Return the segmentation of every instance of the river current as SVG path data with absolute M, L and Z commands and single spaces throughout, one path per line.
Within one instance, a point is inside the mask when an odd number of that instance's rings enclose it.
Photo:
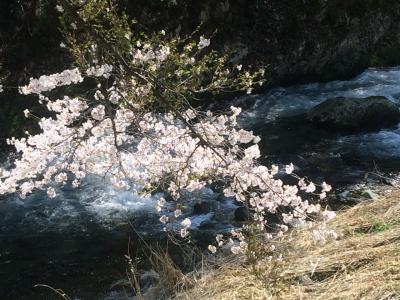
M 44 284 L 63 289 L 72 299 L 126 299 L 121 285 L 126 277 L 126 260 L 124 255 L 128 253 L 128 246 L 139 242 L 138 233 L 148 241 L 159 242 L 165 236 L 153 206 L 160 195 L 149 198 L 140 198 L 128 192 L 117 191 L 100 179 L 90 177 L 80 189 L 65 188 L 59 191 L 57 198 L 51 200 L 42 192 L 35 193 L 24 200 L 15 195 L 0 197 L 0 299 L 56 299 L 49 290 L 33 285 Z M 285 164 L 293 161 L 297 172 L 317 180 L 325 180 L 341 191 L 355 185 L 364 184 L 368 173 L 377 173 L 395 177 L 400 170 L 400 125 L 374 132 L 352 133 L 337 133 L 314 127 L 305 120 L 304 115 L 309 109 L 327 99 L 340 96 L 362 98 L 370 96 L 384 96 L 398 104 L 400 97 L 400 67 L 380 69 L 369 69 L 352 80 L 274 88 L 262 94 L 248 97 L 254 105 L 244 111 L 240 119 L 240 125 L 257 133 L 262 137 L 261 147 L 264 161 L 268 163 Z M 210 190 L 206 190 L 193 196 L 195 202 L 208 204 L 195 208 L 191 206 L 186 209 L 186 216 L 192 219 L 193 231 L 202 245 L 217 232 L 226 231 L 233 227 L 235 204 L 232 200 L 221 197 Z

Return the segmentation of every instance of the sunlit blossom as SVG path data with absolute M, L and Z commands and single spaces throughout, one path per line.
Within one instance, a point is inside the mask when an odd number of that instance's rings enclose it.
M 40 133 L 33 135 L 27 132 L 25 138 L 7 138 L 7 144 L 14 146 L 19 155 L 14 162 L 14 166 L 11 170 L 0 169 L 0 194 L 17 193 L 24 198 L 35 190 L 44 190 L 50 198 L 56 197 L 56 189 L 70 182 L 73 187 L 78 187 L 88 175 L 95 175 L 109 181 L 115 188 L 141 195 L 148 195 L 161 187 L 172 203 L 170 206 L 162 196 L 157 202 L 154 209 L 161 214 L 160 222 L 183 237 L 188 236 L 192 221 L 182 216 L 181 205 L 187 194 L 200 191 L 217 181 L 222 185 L 223 194 L 249 206 L 257 226 L 263 230 L 267 227 L 267 214 L 279 212 L 284 206 L 283 223 L 278 234 L 282 235 L 294 224 L 307 224 L 309 214 L 322 214 L 322 219 L 329 220 L 335 215 L 327 210 L 322 211 L 321 205 L 299 195 L 299 191 L 305 191 L 309 197 L 324 198 L 332 188 L 324 182 L 321 187 L 303 178 L 293 185 L 288 185 L 280 179 L 278 166 L 263 166 L 259 161 L 261 154 L 259 146 L 260 138 L 251 132 L 237 127 L 237 119 L 242 109 L 233 106 L 225 113 L 201 112 L 194 109 L 182 110 L 179 114 L 167 111 L 163 113 L 143 111 L 136 103 L 129 102 L 130 97 L 141 99 L 151 96 L 152 85 L 134 78 L 122 79 L 114 78 L 124 67 L 105 64 L 99 65 L 95 62 L 82 73 L 78 69 L 65 70 L 59 73 L 32 78 L 27 85 L 20 88 L 22 94 L 38 94 L 40 103 L 49 111 L 51 116 L 38 119 Z M 166 45 L 153 45 L 138 41 L 130 53 L 132 62 L 139 69 L 147 67 L 149 74 L 155 73 L 170 56 L 173 49 Z M 90 93 L 90 99 L 66 96 L 50 100 L 47 93 L 59 87 L 80 83 L 84 80 L 82 74 L 97 80 L 98 84 Z M 208 250 L 214 254 L 218 248 L 228 247 L 235 254 L 243 253 L 247 250 L 246 236 L 238 229 L 228 237 L 217 235 L 215 245 L 209 245 Z M 313 234 L 319 241 L 335 235 L 327 227 L 313 228 Z M 197 46 L 201 50 L 210 45 L 210 40 L 202 36 Z M 252 88 L 251 73 L 245 73 L 246 87 L 250 92 Z M 293 163 L 282 168 L 288 175 L 294 172 Z M 195 64 L 197 59 L 186 55 L 183 63 Z M 98 52 L 98 46 L 94 43 L 90 48 L 93 53 Z M 275 233 L 265 232 L 265 236 L 271 240 Z M 24 110 L 25 117 L 31 116 L 30 110 Z M 177 221 L 178 227 L 166 223 Z M 237 72 L 243 67 L 238 64 Z M 112 81 L 109 86 L 103 83 Z
M 197 46 L 200 49 L 202 49 L 209 46 L 210 44 L 210 39 L 207 39 L 202 36 L 201 35 L 200 40 Z

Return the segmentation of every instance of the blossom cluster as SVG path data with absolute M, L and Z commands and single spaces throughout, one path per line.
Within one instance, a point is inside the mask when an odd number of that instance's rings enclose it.
M 155 49 L 152 45 L 148 44 L 141 45 L 139 42 L 136 49 L 132 51 L 132 58 L 136 63 L 140 64 L 144 62 L 147 62 L 156 60 L 161 62 L 166 60 L 167 59 L 169 54 L 170 54 L 170 50 L 169 46 L 162 46 L 158 48 Z
M 108 64 L 104 64 L 104 65 L 97 66 L 93 66 L 87 69 L 86 72 L 86 73 L 88 76 L 99 77 L 109 78 L 114 67 Z
M 131 191 L 139 194 L 163 186 L 176 202 L 180 202 L 182 193 L 191 192 L 202 189 L 214 181 L 222 181 L 225 186 L 223 191 L 226 197 L 233 197 L 249 206 L 259 227 L 265 229 L 268 221 L 265 217 L 267 213 L 277 213 L 281 207 L 290 209 L 283 216 L 282 233 L 292 224 L 310 225 L 307 216 L 321 212 L 321 206 L 302 199 L 298 192 L 315 193 L 317 187 L 301 177 L 297 185 L 287 185 L 281 180 L 275 178 L 279 171 L 277 166 L 266 167 L 257 163 L 260 153 L 258 143 L 261 139 L 249 131 L 237 128 L 237 116 L 241 113 L 241 108 L 231 107 L 231 113 L 216 115 L 210 111 L 203 113 L 190 109 L 180 114 L 175 112 L 163 114 L 152 112 L 144 113 L 133 106 L 126 107 L 121 104 L 113 108 L 112 113 L 106 109 L 107 101 L 111 93 L 102 94 L 99 90 L 95 93 L 103 95 L 89 102 L 79 98 L 66 97 L 53 101 L 40 94 L 40 100 L 54 116 L 40 119 L 39 126 L 43 132 L 20 139 L 10 138 L 7 143 L 14 145 L 20 157 L 14 161 L 14 168 L 10 170 L 0 169 L 0 194 L 18 192 L 23 199 L 35 189 L 46 189 L 49 197 L 56 197 L 56 186 L 70 183 L 77 188 L 86 176 L 90 174 L 106 178 L 117 188 Z M 82 81 L 79 71 L 65 72 L 32 80 L 28 86 L 22 89 L 22 93 L 46 91 L 55 86 Z M 246 242 L 240 233 L 235 232 L 233 238 L 222 243 L 222 237 L 217 240 L 219 246 L 226 244 L 235 253 L 246 250 Z M 160 220 L 165 223 L 173 219 L 180 219 L 181 211 L 177 209 L 161 216 Z M 181 223 L 180 235 L 186 236 L 191 224 L 189 219 L 184 219 Z M 324 183 L 320 195 L 330 190 L 330 186 Z M 293 165 L 288 165 L 283 171 L 289 174 L 293 171 Z M 164 206 L 165 200 L 158 203 L 159 211 Z M 324 239 L 319 230 L 314 236 Z M 331 218 L 333 214 L 324 212 L 326 218 Z M 214 252 L 214 246 L 210 246 L 210 251 Z M 99 75 L 94 71 L 93 76 Z
M 117 188 L 141 195 L 161 190 L 170 195 L 174 205 L 165 206 L 166 200 L 162 197 L 155 206 L 161 215 L 160 220 L 167 227 L 173 221 L 178 221 L 180 235 L 185 238 L 189 233 L 191 222 L 179 208 L 186 199 L 183 195 L 201 190 L 217 181 L 226 197 L 232 197 L 248 206 L 257 227 L 266 233 L 267 239 L 272 239 L 273 234 L 268 231 L 268 214 L 282 212 L 283 221 L 275 235 L 283 234 L 291 226 L 313 226 L 308 216 L 319 215 L 327 220 L 333 217 L 333 213 L 322 209 L 320 204 L 313 202 L 309 198 L 325 198 L 331 187 L 325 183 L 320 187 L 301 177 L 295 185 L 286 185 L 277 175 L 281 172 L 291 175 L 295 167 L 291 164 L 281 169 L 274 165 L 269 167 L 259 164 L 260 150 L 258 145 L 260 138 L 249 131 L 237 127 L 237 118 L 242 109 L 234 107 L 224 114 L 171 108 L 161 113 L 143 109 L 158 96 L 172 95 L 176 99 L 182 96 L 186 101 L 184 91 L 203 92 L 208 88 L 216 90 L 222 87 L 230 87 L 231 81 L 227 79 L 233 72 L 221 67 L 216 68 L 213 80 L 204 88 L 200 74 L 207 64 L 197 55 L 210 45 L 210 40 L 200 36 L 199 42 L 187 45 L 183 54 L 178 55 L 178 50 L 168 45 L 156 45 L 136 41 L 125 60 L 119 64 L 98 64 L 104 57 L 97 59 L 98 48 L 94 42 L 90 51 L 93 58 L 81 71 L 77 68 L 33 79 L 27 85 L 20 88 L 22 94 L 37 94 L 40 102 L 48 109 L 50 117 L 37 118 L 41 133 L 33 135 L 29 133 L 21 139 L 11 138 L 7 140 L 8 144 L 13 145 L 18 153 L 12 168 L 0 168 L 0 194 L 17 193 L 23 198 L 35 190 L 46 190 L 50 198 L 57 198 L 57 187 L 67 185 L 78 187 L 88 175 L 101 176 Z M 65 96 L 55 100 L 47 98 L 46 93 L 58 87 L 81 83 L 84 79 L 84 75 L 95 79 L 98 86 L 81 97 Z M 229 238 L 217 236 L 215 245 L 209 245 L 209 251 L 214 252 L 221 247 L 227 247 L 236 254 L 247 250 L 246 236 L 239 230 L 234 230 Z M 249 93 L 252 89 L 254 76 L 245 71 L 241 84 Z M 324 227 L 314 230 L 314 236 L 321 241 L 334 234 Z M 163 63 L 167 65 L 171 56 L 178 61 L 163 70 Z M 26 118 L 32 116 L 29 110 L 24 110 Z M 240 72 L 243 66 L 239 65 L 234 72 Z M 158 70 L 163 77 L 155 78 Z M 193 85 L 184 86 L 193 79 Z M 179 68 L 187 68 L 186 73 Z
M 210 39 L 207 39 L 202 36 L 201 35 L 200 40 L 197 46 L 200 50 L 201 49 L 208 47 L 210 44 Z
M 74 84 L 78 83 L 83 81 L 80 70 L 76 68 L 71 70 L 64 70 L 63 72 L 54 74 L 48 76 L 44 75 L 36 79 L 31 78 L 30 83 L 26 86 L 20 88 L 20 92 L 25 95 L 32 94 L 40 94 L 44 92 L 50 91 L 56 88 L 56 87 Z

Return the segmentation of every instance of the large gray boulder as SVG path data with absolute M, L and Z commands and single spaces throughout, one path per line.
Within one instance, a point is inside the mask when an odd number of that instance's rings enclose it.
M 382 128 L 394 126 L 400 122 L 400 111 L 398 106 L 386 98 L 385 97 L 375 96 L 376 97 L 360 98 L 349 98 L 341 97 L 328 99 L 311 109 L 307 114 L 307 119 L 316 125 L 336 130 L 348 130 L 355 131 L 374 130 Z

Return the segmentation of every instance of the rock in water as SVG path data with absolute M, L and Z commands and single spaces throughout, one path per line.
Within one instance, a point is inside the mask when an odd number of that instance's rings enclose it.
M 375 200 L 377 200 L 379 197 L 379 195 L 368 189 L 368 190 L 363 191 L 362 196 L 363 196 L 368 199 Z
M 195 203 L 193 209 L 193 215 L 195 215 L 208 214 L 211 210 L 211 206 L 209 202 L 202 202 Z
M 328 99 L 311 109 L 307 114 L 307 119 L 316 125 L 335 130 L 348 130 L 353 131 L 376 130 L 382 128 L 394 126 L 400 122 L 400 111 L 397 105 L 384 97 L 378 96 L 363 98 L 351 98 L 341 97 Z
M 238 222 L 243 222 L 251 220 L 251 215 L 248 208 L 244 206 L 241 206 L 237 208 L 234 213 L 235 218 L 234 220 Z

